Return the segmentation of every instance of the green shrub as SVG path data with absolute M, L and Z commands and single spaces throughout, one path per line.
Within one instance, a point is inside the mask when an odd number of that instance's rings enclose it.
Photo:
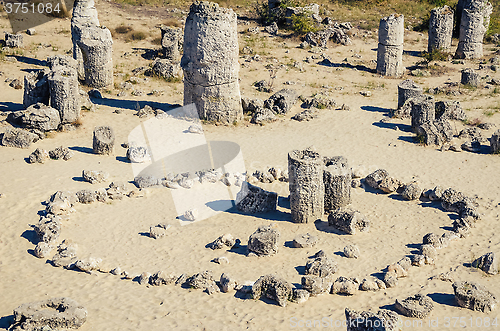
M 136 32 L 131 33 L 131 36 L 130 36 L 132 40 L 142 40 L 146 39 L 146 34 L 143 32 L 138 31 Z
M 439 49 L 434 49 L 433 51 L 429 52 L 424 52 L 423 51 L 422 56 L 427 62 L 436 61 L 447 61 L 449 57 L 450 54 Z
M 134 30 L 133 29 L 133 28 L 129 26 L 121 25 L 115 28 L 115 32 L 119 34 L 126 34 Z
M 315 21 L 312 19 L 311 14 L 310 12 L 302 12 L 304 13 L 296 14 L 292 14 L 291 18 L 292 22 L 292 24 L 291 28 L 295 33 L 300 35 L 305 34 L 311 32 L 315 32 L 318 30 L 315 25 Z

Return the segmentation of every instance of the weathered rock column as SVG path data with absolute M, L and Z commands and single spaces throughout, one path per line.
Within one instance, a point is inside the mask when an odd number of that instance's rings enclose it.
M 47 78 L 47 71 L 29 72 L 24 78 L 24 87 L 23 104 L 26 109 L 33 104 L 42 103 L 46 105 L 49 105 L 50 96 L 49 91 L 49 86 Z
M 423 124 L 429 121 L 435 121 L 435 99 L 431 96 L 423 95 L 413 99 L 412 103 L 411 114 L 411 126 L 413 132 L 417 132 L 418 127 Z
M 465 1 L 464 7 L 461 16 L 459 35 L 459 43 L 455 55 L 456 58 L 470 59 L 481 58 L 483 55 L 483 38 L 489 27 L 490 16 L 492 12 L 492 6 L 488 1 L 480 0 L 476 0 L 472 1 Z
M 58 110 L 60 115 L 62 124 L 76 122 L 80 117 L 80 108 L 81 110 L 78 79 L 76 70 L 72 68 L 61 66 L 57 66 L 49 73 L 48 78 L 50 94 L 50 106 Z
M 196 1 L 192 4 L 186 21 L 184 33 L 184 52 L 181 62 L 181 66 L 184 71 L 184 105 L 195 103 L 200 118 L 211 121 L 226 123 L 232 123 L 242 118 L 242 110 L 238 79 L 239 65 L 238 61 L 239 53 L 237 31 L 237 18 L 232 9 L 220 8 L 216 3 Z
M 83 57 L 80 49 L 77 44 L 81 37 L 81 31 L 84 26 L 100 26 L 97 11 L 94 4 L 94 0 L 75 0 L 73 10 L 71 22 L 71 28 L 73 47 L 73 58 L 78 61 L 78 77 L 80 80 L 84 80 L 85 74 L 83 63 Z
M 84 73 L 84 81 L 87 86 L 98 88 L 108 86 L 113 84 L 113 71 L 112 48 L 113 43 L 111 33 L 106 27 L 90 26 L 83 29 L 77 44 L 81 51 L 83 59 Z
M 180 28 L 165 26 L 160 27 L 161 31 L 161 43 L 164 57 L 168 60 L 173 61 L 177 61 L 181 58 L 181 54 L 183 46 L 183 42 L 182 29 Z
M 479 84 L 479 75 L 474 69 L 470 68 L 466 68 L 461 71 L 461 84 L 477 87 Z
M 453 10 L 449 7 L 445 5 L 444 7 L 435 8 L 431 11 L 429 23 L 428 42 L 428 52 L 435 50 L 449 51 L 451 47 L 453 28 L 453 18 L 454 14 Z
M 402 61 L 404 33 L 404 16 L 393 14 L 380 20 L 378 39 L 379 40 L 377 54 L 377 73 L 386 76 L 399 76 L 403 74 L 404 69 Z
M 410 79 L 409 79 L 402 81 L 398 86 L 398 109 L 400 109 L 408 99 L 417 97 L 423 94 L 423 88 L 418 85 Z
M 322 217 L 324 213 L 324 187 L 323 176 L 324 162 L 322 157 L 317 153 L 309 149 L 304 151 L 294 150 L 288 154 L 289 189 L 290 193 L 290 200 L 291 216 L 292 222 L 299 223 L 304 223 L 313 222 Z
M 345 157 L 337 157 L 330 159 L 326 159 L 323 177 L 325 192 L 325 197 L 324 210 L 327 214 L 339 208 L 347 206 L 351 203 L 351 192 L 352 172 Z

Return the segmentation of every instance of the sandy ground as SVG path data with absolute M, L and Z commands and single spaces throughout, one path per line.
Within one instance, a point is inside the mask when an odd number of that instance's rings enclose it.
M 368 71 L 324 66 L 303 62 L 304 72 L 291 68 L 279 70 L 274 84 L 277 91 L 287 81 L 298 82 L 290 87 L 307 97 L 319 91 L 330 91 L 337 103 L 349 105 L 351 111 L 321 110 L 318 118 L 308 122 L 295 122 L 289 117 L 301 111 L 299 104 L 277 122 L 260 126 L 243 122 L 236 126 L 204 125 L 206 140 L 227 140 L 240 144 L 248 172 L 273 166 L 286 167 L 288 151 L 313 146 L 324 156 L 344 155 L 352 165 L 369 171 L 384 167 L 392 175 L 404 181 L 418 180 L 424 187 L 454 187 L 470 195 L 478 195 L 484 217 L 469 238 L 456 241 L 440 251 L 435 265 L 411 269 L 409 277 L 400 279 L 398 287 L 373 293 L 361 292 L 352 297 L 324 294 L 299 305 L 291 303 L 284 308 L 266 301 L 248 299 L 234 293 L 209 295 L 199 290 L 183 289 L 177 286 L 145 287 L 110 274 L 98 273 L 93 275 L 57 268 L 31 254 L 36 240 L 30 225 L 37 223 L 45 200 L 57 190 L 95 189 L 106 186 L 112 181 L 132 181 L 132 166 L 124 161 L 126 150 L 119 145 L 127 141 L 128 133 L 145 120 L 133 115 L 136 102 L 169 105 L 182 102 L 182 83 L 168 83 L 152 78 L 136 87 L 146 92 L 143 97 L 116 96 L 119 90 L 102 91 L 104 98 L 95 112 L 83 112 L 83 124 L 75 131 L 55 133 L 26 150 L 0 147 L 0 212 L 2 225 L 0 233 L 0 328 L 7 328 L 11 321 L 13 309 L 23 303 L 67 295 L 88 308 L 88 319 L 80 330 L 282 330 L 306 328 L 308 320 L 323 320 L 322 328 L 346 330 L 342 325 L 345 307 L 362 310 L 393 309 L 394 300 L 419 293 L 429 294 L 435 305 L 433 313 L 418 326 L 418 320 L 402 318 L 410 330 L 463 329 L 452 318 L 462 316 L 470 330 L 484 329 L 478 323 L 498 317 L 498 312 L 485 314 L 460 308 L 455 303 L 451 283 L 429 278 L 449 270 L 454 279 L 477 281 L 499 296 L 500 278 L 468 267 L 473 258 L 491 251 L 500 252 L 499 236 L 500 165 L 497 155 L 486 154 L 489 146 L 483 146 L 484 154 L 444 152 L 414 143 L 407 119 L 380 123 L 397 104 L 397 85 L 402 79 L 382 78 Z M 288 195 L 288 184 L 278 182 L 260 185 L 280 195 L 278 212 L 261 215 L 244 215 L 229 211 L 188 226 L 180 227 L 170 191 L 165 188 L 148 188 L 144 198 L 80 205 L 63 226 L 61 239 L 71 239 L 79 245 L 79 257 L 100 257 L 109 268 L 119 266 L 133 275 L 160 270 L 192 274 L 211 269 L 217 279 L 225 271 L 240 281 L 255 281 L 263 274 L 276 273 L 299 285 L 308 258 L 322 248 L 339 263 L 339 276 L 362 277 L 372 274 L 379 275 L 386 266 L 415 251 L 426 233 L 448 230 L 455 216 L 440 209 L 439 205 L 424 201 L 413 202 L 403 201 L 396 195 L 379 194 L 361 189 L 353 189 L 353 205 L 373 222 L 370 232 L 351 236 L 325 232 L 323 224 L 295 224 L 290 222 L 289 210 L 284 200 Z M 22 109 L 22 91 L 9 87 L 6 78 L 23 78 L 26 69 L 38 68 L 37 61 L 54 54 L 63 54 L 71 49 L 70 19 L 57 19 L 36 28 L 37 36 L 25 36 L 25 47 L 17 62 L 0 61 L 0 91 L 1 131 L 10 125 L 3 120 L 9 111 Z M 150 42 L 161 34 L 155 26 L 164 22 L 165 17 L 146 17 L 120 9 L 107 3 L 97 3 L 101 23 L 112 29 L 123 23 L 150 34 L 147 40 L 127 43 L 116 37 L 114 47 L 117 83 L 125 81 L 133 69 L 151 63 L 141 56 L 147 51 L 159 48 Z M 262 54 L 262 60 L 248 63 L 241 57 L 240 87 L 243 96 L 267 98 L 269 94 L 257 92 L 251 83 L 270 77 L 264 65 L 300 61 L 313 54 L 298 48 L 298 41 L 269 36 L 263 32 L 255 36 L 240 33 L 240 48 L 249 44 Z M 274 224 L 281 233 L 279 254 L 268 258 L 247 257 L 240 251 L 212 251 L 204 246 L 224 233 L 231 233 L 246 245 L 249 236 L 261 224 Z M 333 63 L 340 63 L 347 58 L 349 63 L 373 68 L 376 57 L 376 37 L 364 36 L 367 31 L 358 31 L 351 46 L 330 45 L 325 52 Z M 482 87 L 455 97 L 440 94 L 436 100 L 459 99 L 470 118 L 500 125 L 500 115 L 486 116 L 485 111 L 497 111 L 499 96 Z M 93 128 L 98 125 L 111 125 L 116 133 L 115 156 L 98 156 L 91 153 Z M 36 148 L 52 149 L 61 145 L 72 148 L 76 156 L 66 162 L 50 160 L 43 164 L 28 164 L 24 159 Z M 467 62 L 464 66 L 442 62 L 450 70 L 442 76 L 413 77 L 424 89 L 460 81 L 460 70 L 465 67 L 478 68 L 478 62 Z M 414 53 L 426 49 L 426 34 L 406 32 L 404 64 L 409 68 L 421 59 Z M 291 249 L 289 243 L 295 235 L 308 232 L 320 237 L 316 248 Z M 83 169 L 108 171 L 111 175 L 109 182 L 92 185 L 80 179 Z M 166 237 L 155 241 L 144 234 L 150 226 L 161 222 L 172 224 Z M 340 252 L 349 242 L 359 245 L 361 257 L 356 260 L 346 259 Z M 226 256 L 231 264 L 219 265 L 210 261 L 217 256 Z M 146 96 L 153 89 L 165 90 L 162 96 Z M 479 74 L 500 78 L 496 72 L 486 69 Z M 0 20 L 0 28 L 8 30 L 8 22 L 5 17 Z M 486 58 L 490 57 L 495 49 L 486 45 Z M 372 91 L 371 97 L 363 97 L 359 91 Z M 488 139 L 496 128 L 483 133 Z M 117 108 L 125 108 L 122 114 L 113 113 Z M 238 26 L 242 31 L 255 24 Z M 458 121 L 455 125 L 459 132 L 463 125 Z

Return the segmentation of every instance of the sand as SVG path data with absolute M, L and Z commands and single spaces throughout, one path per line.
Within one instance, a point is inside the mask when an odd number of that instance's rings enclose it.
M 45 201 L 57 190 L 95 189 L 108 186 L 111 181 L 133 181 L 132 165 L 126 162 L 126 149 L 121 147 L 131 130 L 145 120 L 133 115 L 137 102 L 168 106 L 182 102 L 182 83 L 166 83 L 155 78 L 136 86 L 148 93 L 154 89 L 165 90 L 163 96 L 117 97 L 118 89 L 106 94 L 95 112 L 84 112 L 81 126 L 74 131 L 56 133 L 25 150 L 0 146 L 0 212 L 2 225 L 0 233 L 0 328 L 6 329 L 12 320 L 12 310 L 23 303 L 61 296 L 69 296 L 88 308 L 88 320 L 79 330 L 280 330 L 307 328 L 307 321 L 321 320 L 325 328 L 345 330 L 341 325 L 346 307 L 361 310 L 393 309 L 394 301 L 419 293 L 429 294 L 435 305 L 434 312 L 418 326 L 418 320 L 403 318 L 410 330 L 436 330 L 461 328 L 452 318 L 462 318 L 470 330 L 480 330 L 479 323 L 498 316 L 497 310 L 489 315 L 460 308 L 455 303 L 451 282 L 429 278 L 449 271 L 454 280 L 477 281 L 499 296 L 500 279 L 469 267 L 471 260 L 491 251 L 500 252 L 499 223 L 500 162 L 497 155 L 447 152 L 414 143 L 408 120 L 388 119 L 387 114 L 397 106 L 397 85 L 402 79 L 383 78 L 367 71 L 323 66 L 316 60 L 311 64 L 303 62 L 305 72 L 292 68 L 278 70 L 275 88 L 291 87 L 307 97 L 319 91 L 329 90 L 339 105 L 348 104 L 350 111 L 320 109 L 319 118 L 306 122 L 292 121 L 290 117 L 301 111 L 299 104 L 277 122 L 260 126 L 243 122 L 236 126 L 203 125 L 207 141 L 224 140 L 239 143 L 248 173 L 272 166 L 287 167 L 287 152 L 312 146 L 324 156 L 344 155 L 353 167 L 361 167 L 366 173 L 381 168 L 405 182 L 416 180 L 424 187 L 452 187 L 479 198 L 483 218 L 468 238 L 452 242 L 448 248 L 439 250 L 435 265 L 411 268 L 408 277 L 400 279 L 397 287 L 376 292 L 361 292 L 351 297 L 327 294 L 312 298 L 300 305 L 291 303 L 284 308 L 265 300 L 253 300 L 234 293 L 208 295 L 200 290 L 185 289 L 175 286 L 148 287 L 105 273 L 89 274 L 57 268 L 32 254 L 37 240 L 31 225 L 37 223 Z M 78 244 L 80 257 L 100 257 L 109 268 L 119 266 L 133 275 L 161 270 L 191 274 L 212 269 L 217 280 L 224 271 L 240 282 L 252 282 L 265 274 L 276 273 L 294 284 L 299 284 L 308 258 L 321 248 L 339 263 L 339 276 L 362 278 L 372 274 L 380 276 L 386 266 L 415 251 L 426 233 L 433 232 L 440 234 L 450 227 L 456 215 L 441 210 L 438 204 L 425 201 L 402 201 L 398 195 L 388 195 L 362 188 L 352 189 L 353 205 L 372 221 L 370 232 L 349 236 L 325 231 L 326 217 L 318 224 L 295 224 L 290 222 L 290 211 L 285 199 L 288 195 L 288 183 L 276 182 L 259 186 L 279 194 L 280 200 L 277 212 L 260 215 L 248 215 L 227 211 L 187 226 L 180 226 L 170 191 L 165 188 L 147 188 L 144 197 L 75 206 L 76 211 L 63 225 L 61 239 L 70 239 Z M 40 68 L 27 62 L 71 50 L 70 19 L 57 19 L 36 28 L 37 36 L 25 36 L 25 48 L 18 62 L 1 62 L 0 109 L 5 116 L 9 111 L 22 109 L 22 91 L 11 88 L 3 81 L 9 77 L 22 79 L 25 69 Z M 166 19 L 157 13 L 147 19 L 139 12 L 127 11 L 107 2 L 97 2 L 101 23 L 112 29 L 124 23 L 151 34 L 147 40 L 128 43 L 115 37 L 114 59 L 117 70 L 116 82 L 124 81 L 132 69 L 150 64 L 141 55 L 148 49 L 159 49 L 150 41 L 161 34 L 156 27 Z M 300 61 L 313 53 L 297 48 L 299 41 L 272 37 L 261 31 L 255 48 L 265 52 L 261 61 L 249 63 L 240 70 L 242 96 L 265 98 L 270 94 L 258 92 L 251 86 L 254 81 L 270 78 L 265 66 L 269 63 L 288 63 L 292 59 Z M 246 245 L 249 236 L 262 224 L 273 224 L 281 233 L 279 253 L 272 257 L 246 257 L 242 249 L 234 251 L 213 251 L 204 246 L 223 234 L 230 233 Z M 349 63 L 374 67 L 377 40 L 358 30 L 351 46 L 330 45 L 324 53 L 336 64 L 348 59 Z M 497 107 L 499 97 L 484 87 L 458 96 L 437 95 L 438 100 L 460 100 L 470 119 L 477 118 L 500 126 L 500 115 L 486 116 L 483 111 Z M 111 156 L 92 155 L 92 131 L 96 125 L 111 125 L 116 133 L 115 155 Z M 463 66 L 442 62 L 451 71 L 441 76 L 411 77 L 425 89 L 460 80 L 460 69 L 467 67 L 478 68 L 478 61 L 468 61 Z M 44 164 L 28 164 L 25 159 L 36 148 L 53 149 L 61 145 L 73 149 L 75 156 L 68 161 L 49 160 Z M 413 53 L 427 49 L 427 35 L 406 31 L 404 65 L 409 67 L 422 60 Z M 290 247 L 293 236 L 308 232 L 320 238 L 316 247 L 300 249 Z M 103 170 L 112 174 L 107 182 L 93 185 L 81 180 L 81 170 Z M 158 223 L 172 224 L 166 237 L 156 240 L 147 236 L 149 227 Z M 347 244 L 357 244 L 362 255 L 357 259 L 347 259 L 340 253 Z M 210 260 L 225 255 L 231 262 L 227 265 L 215 264 Z M 479 75 L 499 78 L 499 74 L 485 69 Z M 240 48 L 246 45 L 249 37 L 241 33 Z M 0 21 L 0 28 L 8 29 L 8 22 L 4 16 Z M 485 52 L 489 58 L 494 50 L 487 44 Z M 1 131 L 10 126 L 2 116 Z M 359 91 L 372 91 L 371 97 L 363 97 Z M 238 26 L 241 32 L 255 24 Z M 462 122 L 455 122 L 457 133 L 463 126 Z M 496 128 L 482 133 L 489 138 Z M 113 113 L 117 108 L 125 108 L 122 114 Z M 287 81 L 296 81 L 295 85 L 283 85 Z

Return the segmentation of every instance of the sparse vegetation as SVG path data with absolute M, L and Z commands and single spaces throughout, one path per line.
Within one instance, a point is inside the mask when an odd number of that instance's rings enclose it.
M 296 34 L 301 35 L 306 34 L 310 32 L 314 32 L 318 31 L 318 29 L 315 24 L 315 22 L 312 18 L 309 12 L 308 13 L 307 11 L 299 14 L 292 14 L 291 18 L 292 22 L 292 29 Z
M 131 26 L 121 25 L 115 28 L 115 32 L 118 34 L 126 34 L 133 31 L 133 28 Z

